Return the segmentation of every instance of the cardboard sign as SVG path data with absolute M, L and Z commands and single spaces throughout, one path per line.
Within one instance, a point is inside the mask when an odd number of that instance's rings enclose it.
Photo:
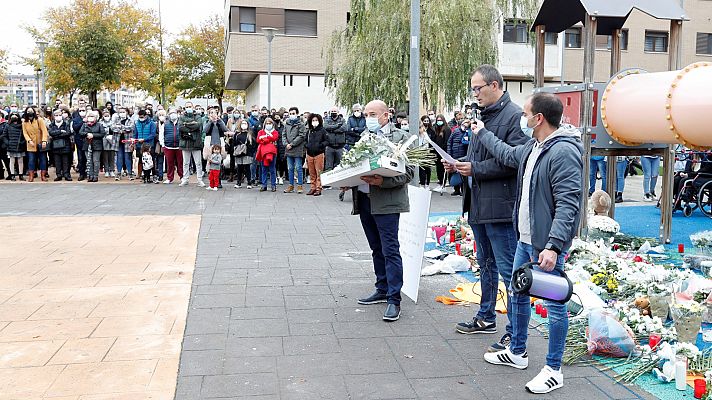
M 417 303 L 418 294 L 423 258 L 424 248 L 427 234 L 431 197 L 431 193 L 429 190 L 409 185 L 408 190 L 410 206 L 410 212 L 401 214 L 399 224 L 399 231 L 398 235 L 400 246 L 400 251 L 403 262 L 403 285 L 401 292 Z

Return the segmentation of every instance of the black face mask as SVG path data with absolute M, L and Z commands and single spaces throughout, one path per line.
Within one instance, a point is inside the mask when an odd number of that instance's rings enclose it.
M 30 119 L 34 119 L 35 115 L 34 113 L 27 113 L 28 118 Z
M 332 119 L 336 119 L 338 118 L 338 114 L 336 113 L 331 113 L 331 117 Z

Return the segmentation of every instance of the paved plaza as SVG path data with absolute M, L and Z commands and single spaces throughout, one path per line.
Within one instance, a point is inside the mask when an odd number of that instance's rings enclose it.
M 620 385 L 593 367 L 565 367 L 565 388 L 538 397 L 524 392 L 524 384 L 543 367 L 547 343 L 539 332 L 531 328 L 529 369 L 522 371 L 486 364 L 481 354 L 499 335 L 465 336 L 455 332 L 454 323 L 472 318 L 477 307 L 446 306 L 433 300 L 458 284 L 455 276 L 423 277 L 417 305 L 404 298 L 401 320 L 390 324 L 381 321 L 384 305 L 360 306 L 355 299 L 373 291 L 373 275 L 368 246 L 358 218 L 350 215 L 350 195 L 340 203 L 334 190 L 319 198 L 233 188 L 212 193 L 194 186 L 80 183 L 40 184 L 0 184 L 0 394 L 0 399 L 124 400 L 273 399 L 566 399 L 652 399 L 638 387 Z M 434 195 L 431 212 L 459 211 L 461 198 Z M 641 184 L 632 177 L 626 185 L 633 190 Z M 640 199 L 642 195 L 633 191 L 625 197 Z M 499 315 L 500 334 L 507 319 Z

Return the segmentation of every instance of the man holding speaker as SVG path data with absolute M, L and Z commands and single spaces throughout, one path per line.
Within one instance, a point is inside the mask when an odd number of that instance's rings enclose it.
M 523 145 L 513 147 L 500 140 L 479 121 L 473 124 L 473 133 L 489 152 L 502 164 L 518 169 L 517 182 L 518 189 L 513 218 L 518 240 L 514 261 L 514 270 L 529 262 L 537 262 L 540 271 L 552 274 L 563 272 L 564 258 L 575 235 L 581 216 L 580 201 L 583 194 L 582 179 L 582 146 L 579 132 L 574 126 L 560 126 L 564 106 L 554 94 L 538 93 L 527 99 L 521 119 L 522 129 L 534 138 Z M 525 389 L 532 393 L 542 394 L 563 387 L 562 360 L 568 328 L 567 305 L 553 301 L 545 301 L 549 320 L 549 343 L 546 365 L 537 376 L 526 384 Z M 485 354 L 484 358 L 489 363 L 523 369 L 528 368 L 528 357 L 526 347 L 531 309 L 529 293 L 516 293 L 512 294 L 511 315 L 513 334 L 510 346 L 500 351 Z M 470 163 L 458 163 L 450 168 L 466 176 L 471 170 Z

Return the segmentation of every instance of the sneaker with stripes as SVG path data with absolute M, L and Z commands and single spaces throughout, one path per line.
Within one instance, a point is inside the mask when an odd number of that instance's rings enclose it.
M 525 387 L 530 393 L 539 394 L 543 394 L 548 393 L 556 389 L 563 387 L 563 375 L 560 369 L 558 371 L 553 369 L 547 365 L 540 372 L 537 376 L 527 383 Z
M 464 334 L 478 334 L 480 333 L 493 334 L 497 332 L 496 327 L 496 323 L 489 323 L 474 317 L 472 321 L 461 322 L 456 325 L 456 332 Z
M 508 366 L 519 369 L 526 369 L 528 366 L 528 356 L 526 351 L 520 355 L 515 355 L 510 351 L 509 347 L 508 347 L 501 351 L 489 353 L 484 353 L 484 360 L 491 364 Z
M 507 333 L 506 334 L 502 336 L 500 340 L 496 343 L 492 344 L 488 349 L 487 351 L 490 352 L 497 352 L 505 349 L 508 348 L 511 342 L 511 334 Z

